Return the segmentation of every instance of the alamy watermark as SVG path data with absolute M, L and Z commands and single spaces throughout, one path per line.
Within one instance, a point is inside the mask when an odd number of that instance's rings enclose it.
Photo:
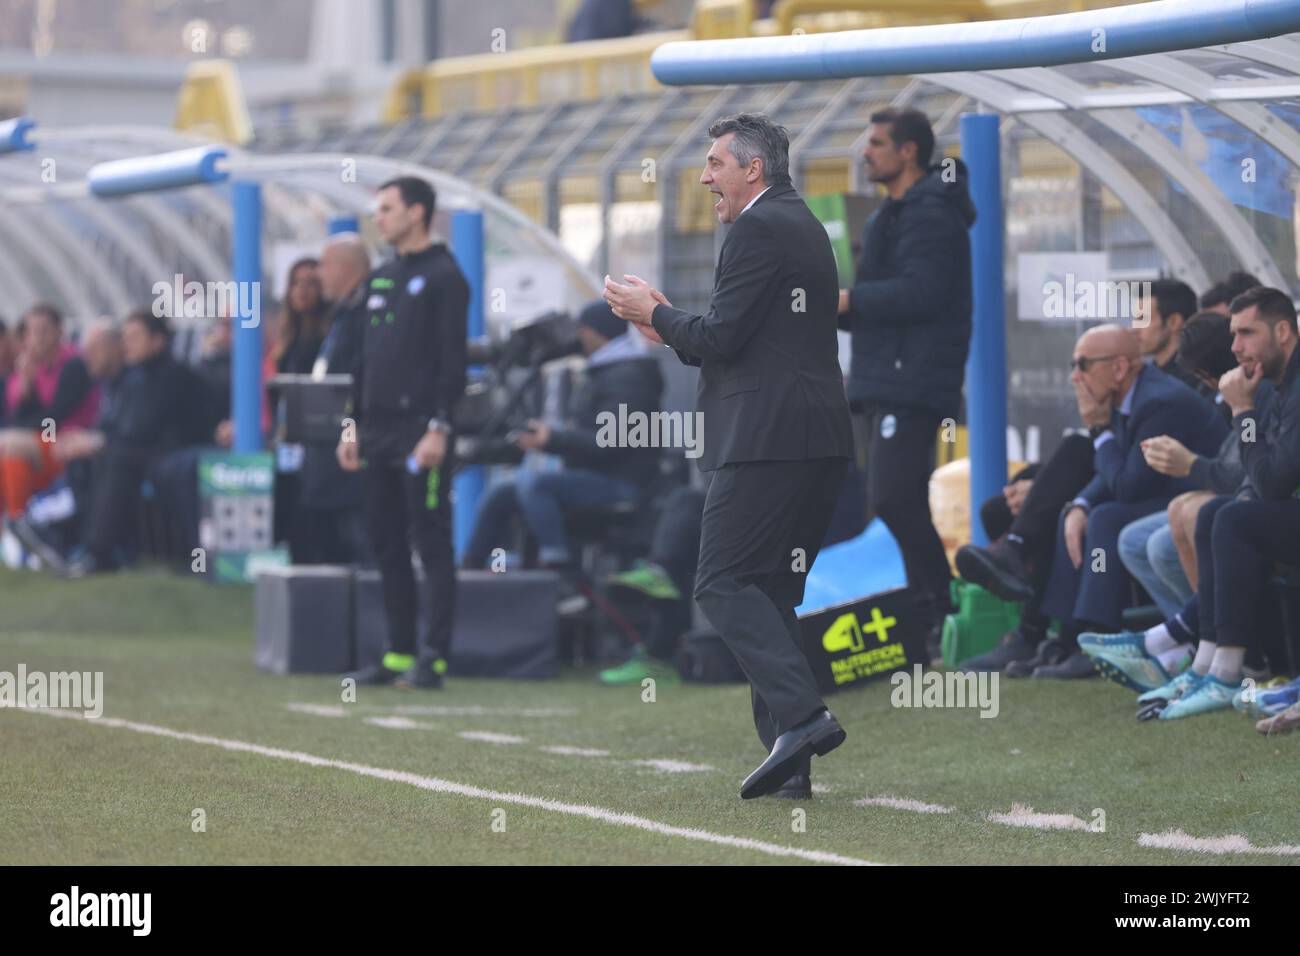
M 68 893 L 57 893 L 51 896 L 50 925 L 56 927 L 128 927 L 134 936 L 148 936 L 151 931 L 151 910 L 152 894 L 148 892 L 114 893 L 82 893 L 78 885 L 73 885 Z
M 915 664 L 912 673 L 905 671 L 894 672 L 890 679 L 893 689 L 890 696 L 891 706 L 899 708 L 979 708 L 981 718 L 995 718 L 999 712 L 999 674 L 995 672 L 963 673 L 952 671 L 941 673 L 935 670 L 924 670 L 921 664 Z
M 686 458 L 697 459 L 703 454 L 704 428 L 702 412 L 658 411 L 649 413 L 638 410 L 628 411 L 627 405 L 620 403 L 617 411 L 600 411 L 596 417 L 597 430 L 596 441 L 598 447 L 640 448 L 644 447 L 663 448 L 684 448 Z
M 87 718 L 99 718 L 103 711 L 103 672 L 56 671 L 52 672 L 28 671 L 25 664 L 19 664 L 16 672 L 0 670 L 0 708 L 81 710 Z
M 1054 279 L 1043 282 L 1043 317 L 1049 319 L 1083 319 L 1128 320 L 1136 327 L 1145 327 L 1151 319 L 1144 313 L 1139 316 L 1141 301 L 1151 301 L 1151 281 L 1099 281 L 1076 278 L 1074 273 L 1067 271 L 1064 282 Z
M 260 324 L 261 300 L 260 282 L 215 281 L 199 282 L 195 280 L 186 281 L 180 273 L 174 275 L 171 282 L 159 281 L 151 286 L 154 297 L 151 307 L 154 316 L 169 318 L 222 319 L 228 317 L 238 317 L 242 328 L 254 328 Z

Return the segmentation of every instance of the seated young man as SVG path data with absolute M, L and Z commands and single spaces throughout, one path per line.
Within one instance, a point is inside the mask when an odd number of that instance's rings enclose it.
M 1141 443 L 1159 434 L 1169 434 L 1199 454 L 1213 454 L 1227 430 L 1216 410 L 1191 388 L 1141 360 L 1138 339 L 1131 330 L 1108 324 L 1089 329 L 1078 340 L 1071 363 L 1072 378 L 1082 417 L 1092 434 L 1094 475 L 1084 488 L 1071 498 L 1057 516 L 1051 545 L 1028 541 L 1014 531 L 987 548 L 967 546 L 958 553 L 958 566 L 964 577 L 1012 599 L 1030 599 L 1027 609 L 1040 620 L 1053 615 L 1064 622 L 1061 638 L 1032 645 L 1022 631 L 1011 633 L 995 651 L 959 665 L 968 670 L 1006 668 L 1007 675 L 1059 678 L 1088 677 L 1094 673 L 1091 661 L 1078 651 L 1074 637 L 1091 622 L 1106 622 L 1115 631 L 1127 597 L 1128 581 L 1116 552 L 1119 529 L 1134 519 L 1164 508 L 1175 494 L 1188 489 L 1186 481 L 1158 474 L 1145 463 Z M 1046 583 L 1031 584 L 1025 556 L 1048 548 L 1053 547 Z M 1041 475 L 1029 492 L 1032 500 Z
M 1175 615 L 1193 594 L 1195 573 L 1188 574 L 1181 564 L 1188 559 L 1183 537 L 1195 527 L 1195 516 L 1201 505 L 1214 496 L 1235 493 L 1244 476 L 1237 436 L 1229 431 L 1215 456 L 1198 456 L 1172 436 L 1157 436 L 1142 445 L 1146 462 L 1157 473 L 1190 481 L 1199 490 L 1186 492 L 1173 499 L 1167 508 L 1126 525 L 1119 535 L 1119 553 L 1124 566 L 1143 587 L 1167 618 Z M 1217 393 L 1218 379 L 1236 366 L 1228 317 L 1216 312 L 1200 312 L 1183 329 L 1179 346 L 1179 360 L 1189 373 L 1214 393 L 1221 413 L 1230 420 L 1230 409 Z M 1266 383 L 1261 388 L 1261 412 L 1272 387 Z
M 1244 657 L 1258 642 L 1259 611 L 1273 563 L 1300 564 L 1300 501 L 1294 496 L 1300 485 L 1300 358 L 1296 358 L 1296 313 L 1288 295 L 1262 286 L 1239 296 L 1231 305 L 1233 345 L 1240 366 L 1224 375 L 1219 386 L 1233 413 L 1233 431 L 1238 437 L 1246 477 L 1235 495 L 1215 496 L 1200 509 L 1196 524 L 1199 636 L 1195 659 L 1180 687 L 1166 686 L 1171 693 L 1182 691 L 1160 714 L 1161 719 L 1173 719 L 1230 707 L 1241 683 Z M 1162 651 L 1130 635 L 1089 636 L 1093 655 L 1130 673 L 1137 673 Z M 1260 385 L 1267 378 L 1276 390 L 1271 406 L 1262 414 L 1257 407 Z

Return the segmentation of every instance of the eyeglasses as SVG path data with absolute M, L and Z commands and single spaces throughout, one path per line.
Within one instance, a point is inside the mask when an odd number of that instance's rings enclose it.
M 1096 356 L 1095 357 L 1083 356 L 1077 359 L 1071 359 L 1069 366 L 1072 372 L 1076 368 L 1082 373 L 1086 373 L 1090 365 L 1100 362 L 1112 360 L 1119 357 L 1118 355 Z

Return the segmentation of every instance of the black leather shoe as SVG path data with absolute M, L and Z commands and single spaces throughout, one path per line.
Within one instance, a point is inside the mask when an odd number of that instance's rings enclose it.
M 1064 679 L 1073 679 L 1088 678 L 1096 676 L 1094 660 L 1077 650 L 1055 664 L 1049 664 L 1037 667 L 1032 673 L 1033 678 Z
M 787 799 L 810 799 L 812 795 L 810 775 L 796 774 L 788 779 L 780 788 L 770 795 L 776 798 Z
M 846 737 L 845 732 L 828 710 L 822 711 L 776 738 L 771 752 L 762 764 L 751 773 L 742 784 L 741 799 L 749 799 L 774 793 L 781 788 L 803 761 L 815 754 L 823 756 L 842 744 Z
M 964 580 L 977 584 L 1004 600 L 1021 602 L 1031 600 L 1034 595 L 1030 579 L 1030 573 L 1015 547 L 1004 541 L 999 540 L 986 547 L 966 545 L 958 550 L 955 557 L 958 572 Z
M 1072 645 L 1067 647 L 1059 638 L 1049 638 L 1040 642 L 1034 655 L 1027 659 L 1010 662 L 1003 672 L 1010 677 L 1027 677 L 1033 675 L 1038 668 L 1056 665 L 1065 659 L 1074 648 Z
M 1033 657 L 1035 652 L 1035 644 L 1026 637 L 1019 628 L 1006 633 L 996 647 L 985 653 L 960 662 L 957 667 L 958 671 L 975 672 L 1000 672 L 1012 662 Z

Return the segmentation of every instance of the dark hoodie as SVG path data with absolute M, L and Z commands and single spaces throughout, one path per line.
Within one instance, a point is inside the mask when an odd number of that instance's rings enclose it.
M 960 410 L 964 370 L 971 331 L 972 293 L 969 230 L 976 213 L 968 192 L 966 167 L 959 158 L 952 162 L 951 182 L 945 182 L 944 163 L 936 164 L 898 200 L 887 199 L 865 224 L 862 253 L 857 265 L 849 312 L 840 317 L 840 327 L 852 332 L 852 358 L 849 397 L 854 406 L 875 405 L 930 410 L 944 417 L 956 417 Z

